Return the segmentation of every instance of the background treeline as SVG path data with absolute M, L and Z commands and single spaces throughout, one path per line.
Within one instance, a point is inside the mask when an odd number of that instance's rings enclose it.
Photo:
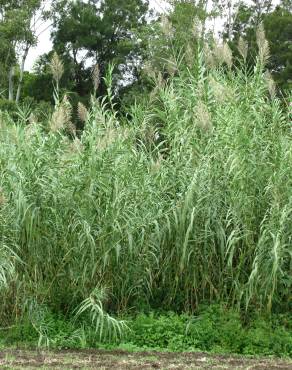
M 144 92 L 149 92 L 143 73 L 146 61 L 151 61 L 151 66 L 165 73 L 163 77 L 167 78 L 167 69 L 177 52 L 183 55 L 186 50 L 194 46 L 196 23 L 201 25 L 201 38 L 211 45 L 214 41 L 214 31 L 218 29 L 218 20 L 226 22 L 220 35 L 236 55 L 238 42 L 241 37 L 250 45 L 246 56 L 248 67 L 254 66 L 257 50 L 255 29 L 263 21 L 270 48 L 270 58 L 267 67 L 273 75 L 279 89 L 278 94 L 283 93 L 291 88 L 292 70 L 292 25 L 291 0 L 283 0 L 275 7 L 272 0 L 253 1 L 249 3 L 212 0 L 213 1 L 169 1 L 169 11 L 167 17 L 172 23 L 173 38 L 166 34 L 162 38 L 160 26 L 161 16 L 151 10 L 148 0 L 131 0 L 124 2 L 117 0 L 94 1 L 44 0 L 1 0 L 0 5 L 0 90 L 1 96 L 0 107 L 7 109 L 15 109 L 15 104 L 24 101 L 30 104 L 43 101 L 45 111 L 52 102 L 53 87 L 51 83 L 49 65 L 53 51 L 38 58 L 32 72 L 23 71 L 29 50 L 36 45 L 41 34 L 50 26 L 53 48 L 64 62 L 64 72 L 61 83 L 63 90 L 69 92 L 74 106 L 80 101 L 87 104 L 89 100 L 91 88 L 91 77 L 94 66 L 99 64 L 100 80 L 97 96 L 105 95 L 104 77 L 106 69 L 111 63 L 115 64 L 113 81 L 115 92 L 115 98 L 122 108 L 139 96 L 142 100 Z

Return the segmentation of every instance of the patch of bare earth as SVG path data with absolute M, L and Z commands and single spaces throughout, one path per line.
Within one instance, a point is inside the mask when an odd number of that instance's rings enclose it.
M 132 353 L 121 351 L 85 350 L 71 351 L 67 350 L 63 351 L 49 351 L 9 350 L 0 351 L 0 369 L 60 369 L 64 370 L 77 369 L 155 369 L 180 369 L 184 370 L 191 369 L 245 369 L 256 370 L 265 369 L 269 370 L 278 369 L 292 370 L 292 361 L 286 361 L 274 359 L 255 359 L 246 357 L 217 355 L 211 355 L 204 353 L 172 353 L 146 352 Z

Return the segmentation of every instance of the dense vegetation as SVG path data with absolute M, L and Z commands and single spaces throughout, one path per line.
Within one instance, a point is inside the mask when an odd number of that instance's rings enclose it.
M 230 307 L 239 311 L 288 312 L 291 308 L 289 298 L 291 291 L 291 141 L 291 105 L 275 97 L 271 78 L 263 71 L 266 49 L 264 33 L 261 28 L 258 33 L 259 55 L 254 72 L 247 71 L 243 62 L 240 69 L 228 69 L 230 51 L 226 46 L 214 48 L 212 68 L 205 65 L 203 49 L 193 55 L 193 64 L 188 68 L 176 64 L 176 74 L 166 82 L 158 72 L 153 82 L 154 89 L 148 99 L 132 106 L 125 117 L 116 113 L 111 90 L 111 68 L 105 80 L 109 94 L 100 100 L 93 97 L 90 111 L 79 103 L 79 119 L 84 122 L 84 129 L 77 132 L 72 122 L 72 111 L 68 97 L 60 98 L 58 87 L 63 65 L 56 55 L 51 63 L 55 84 L 55 111 L 39 124 L 32 112 L 19 110 L 16 124 L 7 113 L 1 113 L 0 150 L 1 182 L 0 234 L 1 238 L 0 290 L 1 320 L 6 326 L 23 319 L 39 317 L 44 309 L 64 315 L 80 317 L 88 312 L 98 332 L 123 329 L 124 324 L 115 320 L 103 311 L 120 313 L 132 310 L 155 309 L 193 312 L 202 303 L 224 302 Z
M 69 349 L 92 348 L 105 349 L 110 350 L 115 349 L 137 352 L 148 350 L 163 351 L 192 351 L 196 352 L 201 351 L 217 353 L 231 353 L 235 354 L 286 357 L 292 357 L 292 323 L 289 314 L 273 315 L 269 317 L 257 314 L 249 315 L 243 319 L 237 310 L 228 309 L 221 305 L 201 306 L 194 315 L 180 314 L 169 312 L 160 312 L 140 313 L 134 316 L 127 316 L 127 329 L 121 338 L 109 337 L 100 338 L 86 320 L 80 321 L 74 321 L 46 310 L 42 310 L 42 315 L 35 316 L 33 324 L 27 320 L 18 325 L 0 333 L 0 350 L 12 346 L 25 347 L 46 346 L 54 349 L 71 348 Z
M 129 23 L 122 29 L 120 37 L 115 36 L 115 22 L 123 22 L 123 12 L 107 31 L 112 41 L 113 53 L 101 54 L 100 43 L 92 45 L 86 29 L 79 33 L 74 18 L 82 9 L 93 15 L 94 2 L 83 8 L 81 2 L 62 2 L 64 15 L 56 3 L 55 24 L 55 46 L 62 58 L 56 53 L 45 56 L 39 61 L 40 74 L 32 79 L 40 91 L 39 78 L 46 82 L 48 98 L 41 103 L 0 100 L 0 334 L 2 345 L 24 340 L 45 345 L 77 347 L 117 341 L 134 348 L 153 347 L 174 350 L 214 350 L 253 354 L 292 355 L 291 316 L 292 261 L 291 257 L 292 199 L 291 95 L 286 74 L 290 67 L 271 67 L 278 82 L 283 78 L 282 90 L 277 87 L 268 68 L 274 62 L 262 23 L 255 29 L 252 18 L 244 25 L 251 47 L 234 31 L 233 40 L 217 42 L 207 34 L 204 23 L 196 18 L 202 10 L 189 3 L 178 3 L 169 17 L 164 16 L 161 23 L 146 24 L 144 1 L 133 1 L 128 4 L 139 12 L 133 17 L 143 34 L 138 44 L 149 41 L 143 53 L 127 43 L 134 38 Z M 93 69 L 71 58 L 78 50 L 87 50 L 87 60 L 94 55 L 100 59 Z M 105 3 L 102 12 L 110 18 L 116 5 L 116 1 Z M 25 76 L 19 75 L 19 92 L 26 89 Z M 104 29 L 105 19 L 99 13 L 101 24 L 95 18 L 91 21 Z M 126 84 L 124 78 L 126 69 L 132 83 Z M 140 60 L 139 68 L 133 67 L 133 60 Z M 73 34 L 68 36 L 66 18 Z M 4 8 L 9 16 L 14 14 L 11 9 Z M 264 22 L 272 22 L 275 18 L 268 16 Z M 186 30 L 187 21 L 194 31 Z M 13 79 L 10 72 L 9 94 Z M 69 41 L 74 33 L 76 44 Z M 11 61 L 16 55 L 10 50 Z

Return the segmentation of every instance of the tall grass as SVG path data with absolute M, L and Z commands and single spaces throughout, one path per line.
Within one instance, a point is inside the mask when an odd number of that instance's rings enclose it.
M 291 286 L 292 186 L 292 147 L 289 108 L 277 98 L 269 96 L 267 82 L 260 59 L 253 73 L 246 72 L 246 68 L 226 70 L 224 64 L 210 69 L 205 66 L 203 54 L 199 52 L 191 69 L 182 68 L 168 83 L 154 82 L 156 87 L 147 103 L 132 106 L 126 119 L 114 113 L 113 105 L 93 98 L 91 110 L 82 115 L 86 118 L 85 128 L 81 135 L 68 135 L 61 125 L 50 131 L 50 123 L 15 124 L 5 115 L 1 114 L 0 143 L 0 310 L 3 321 L 10 322 L 24 316 L 28 301 L 33 300 L 55 311 L 64 313 L 81 312 L 88 308 L 96 315 L 103 310 L 100 300 L 95 311 L 90 299 L 97 289 L 106 289 L 108 298 L 103 304 L 105 309 L 117 312 L 145 306 L 191 310 L 202 302 L 225 301 L 231 306 L 246 309 L 252 307 L 263 310 L 288 309 Z

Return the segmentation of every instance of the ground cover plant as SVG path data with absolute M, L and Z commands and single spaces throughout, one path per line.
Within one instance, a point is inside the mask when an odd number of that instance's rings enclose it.
M 274 315 L 270 317 L 254 314 L 248 318 L 243 319 L 237 310 L 228 309 L 222 305 L 202 306 L 195 314 L 179 314 L 172 312 L 156 312 L 140 313 L 134 316 L 127 316 L 127 330 L 124 330 L 122 337 L 108 338 L 97 335 L 95 329 L 87 319 L 78 321 L 46 311 L 37 321 L 32 322 L 28 320 L 20 322 L 16 326 L 0 331 L 0 351 L 11 347 L 31 349 L 37 345 L 41 347 L 48 347 L 54 350 L 68 349 L 72 350 L 94 348 L 106 350 L 121 350 L 129 352 L 157 351 L 170 352 L 209 352 L 215 354 L 235 354 L 257 356 L 292 357 L 292 333 L 291 318 L 288 314 Z
M 118 340 L 127 329 L 124 321 L 117 318 L 129 313 L 153 310 L 195 313 L 202 304 L 223 303 L 239 316 L 261 311 L 263 315 L 288 313 L 291 309 L 292 162 L 290 97 L 281 100 L 276 96 L 272 79 L 264 70 L 268 47 L 261 28 L 258 33 L 259 54 L 255 68 L 249 71 L 242 58 L 240 68 L 232 68 L 232 56 L 227 44 L 218 45 L 211 50 L 198 46 L 187 68 L 178 58 L 167 79 L 153 69 L 152 78 L 153 90 L 150 96 L 128 108 L 126 116 L 116 112 L 110 69 L 104 81 L 108 94 L 102 99 L 93 98 L 89 109 L 80 103 L 78 108 L 79 122 L 85 127 L 78 131 L 72 120 L 78 114 L 73 111 L 68 97 L 60 95 L 59 86 L 62 64 L 56 54 L 51 65 L 55 83 L 55 111 L 40 123 L 29 109 L 18 110 L 17 120 L 4 113 L 0 115 L 0 310 L 2 329 L 16 326 L 22 328 L 25 322 L 34 328 L 40 345 L 49 345 L 50 317 L 60 316 L 90 323 L 96 342 Z M 256 336 L 256 329 L 247 345 L 216 342 L 216 331 L 211 324 L 209 345 L 205 336 L 197 348 L 198 336 L 178 337 L 176 343 L 170 344 L 164 324 L 169 319 L 161 316 L 162 334 L 152 325 L 154 338 L 149 337 L 146 345 L 147 331 L 140 338 L 134 334 L 133 346 L 152 346 L 154 342 L 171 349 L 211 349 L 217 345 L 236 352 L 258 353 L 251 344 Z M 279 348 L 268 341 L 261 353 L 291 355 L 290 331 L 282 323 L 277 337 Z M 243 333 L 236 315 L 229 330 Z M 173 316 L 173 324 L 183 336 L 181 317 Z

